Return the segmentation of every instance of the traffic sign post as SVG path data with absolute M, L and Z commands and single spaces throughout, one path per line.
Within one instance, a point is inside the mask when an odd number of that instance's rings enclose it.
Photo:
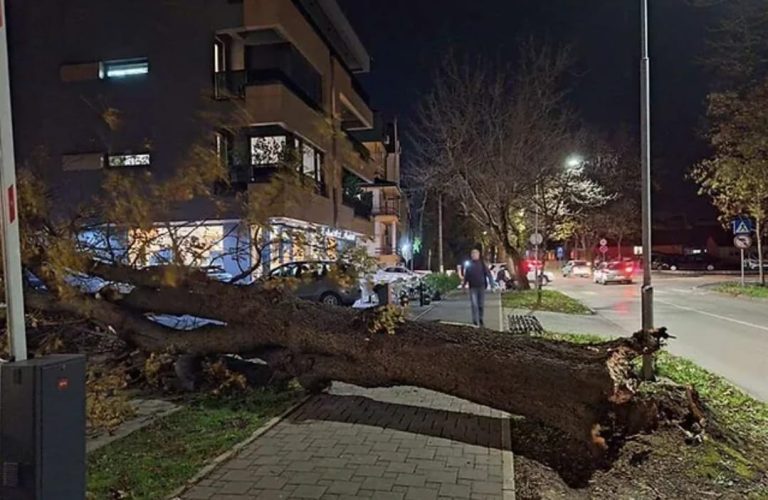
M 734 238 L 734 246 L 740 250 L 740 260 L 741 264 L 740 271 L 741 269 L 740 276 L 741 276 L 740 283 L 743 288 L 745 285 L 745 250 L 751 248 L 753 242 L 752 237 L 748 234 L 740 234 L 738 232 Z M 734 228 L 736 227 L 734 224 Z
M 16 182 L 12 122 L 8 49 L 4 5 L 4 0 L 0 0 L 0 206 L 0 217 L 2 221 L 2 244 L 4 263 L 5 296 L 6 300 L 8 333 L 11 355 L 15 361 L 27 360 L 27 355 L 19 235 L 18 213 L 16 195 Z

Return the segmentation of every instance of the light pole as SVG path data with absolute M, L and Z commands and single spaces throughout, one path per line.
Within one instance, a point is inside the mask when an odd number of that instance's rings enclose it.
M 10 353 L 15 361 L 25 361 L 27 356 L 22 275 L 20 251 L 18 209 L 16 195 L 16 181 L 12 121 L 9 64 L 6 26 L 4 22 L 5 16 L 3 1 L 0 0 L 0 212 L 1 224 L 0 237 L 2 241 L 7 325 Z
M 648 0 L 641 0 L 641 152 L 642 188 L 641 192 L 643 265 L 643 282 L 641 293 L 642 329 L 647 335 L 653 328 L 653 290 L 651 278 L 651 251 L 652 247 L 651 236 L 651 187 L 650 183 L 651 169 L 650 104 L 650 68 L 648 36 Z M 642 376 L 644 380 L 652 380 L 654 376 L 653 355 L 648 354 L 643 355 Z

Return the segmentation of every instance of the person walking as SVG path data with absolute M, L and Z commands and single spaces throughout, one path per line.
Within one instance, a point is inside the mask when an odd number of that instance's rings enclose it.
M 493 286 L 494 280 L 488 268 L 483 260 L 482 261 L 480 250 L 475 248 L 471 252 L 471 259 L 464 272 L 464 287 L 469 287 L 471 306 L 472 320 L 473 324 L 480 327 L 484 327 L 484 313 L 485 291 L 488 286 Z

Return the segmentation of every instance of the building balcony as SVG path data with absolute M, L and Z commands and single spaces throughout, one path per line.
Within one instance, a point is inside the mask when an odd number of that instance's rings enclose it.
M 400 208 L 399 203 L 386 203 L 377 207 L 373 207 L 371 213 L 374 217 L 379 218 L 390 218 L 399 219 L 400 215 Z
M 338 226 L 342 229 L 350 231 L 370 237 L 372 237 L 374 233 L 374 225 L 372 220 L 368 217 L 362 216 L 355 213 L 355 209 L 343 203 L 339 208 L 339 215 Z

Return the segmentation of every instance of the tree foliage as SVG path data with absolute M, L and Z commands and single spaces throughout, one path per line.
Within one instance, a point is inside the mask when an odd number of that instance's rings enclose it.
M 712 156 L 696 165 L 692 171 L 692 177 L 700 186 L 700 193 L 709 196 L 726 221 L 736 215 L 747 214 L 755 220 L 757 232 L 758 256 L 760 262 L 761 282 L 765 279 L 762 273 L 762 238 L 768 211 L 768 80 L 764 80 L 752 88 L 743 92 L 712 93 L 709 98 L 708 114 L 711 124 L 708 136 L 713 150 Z

